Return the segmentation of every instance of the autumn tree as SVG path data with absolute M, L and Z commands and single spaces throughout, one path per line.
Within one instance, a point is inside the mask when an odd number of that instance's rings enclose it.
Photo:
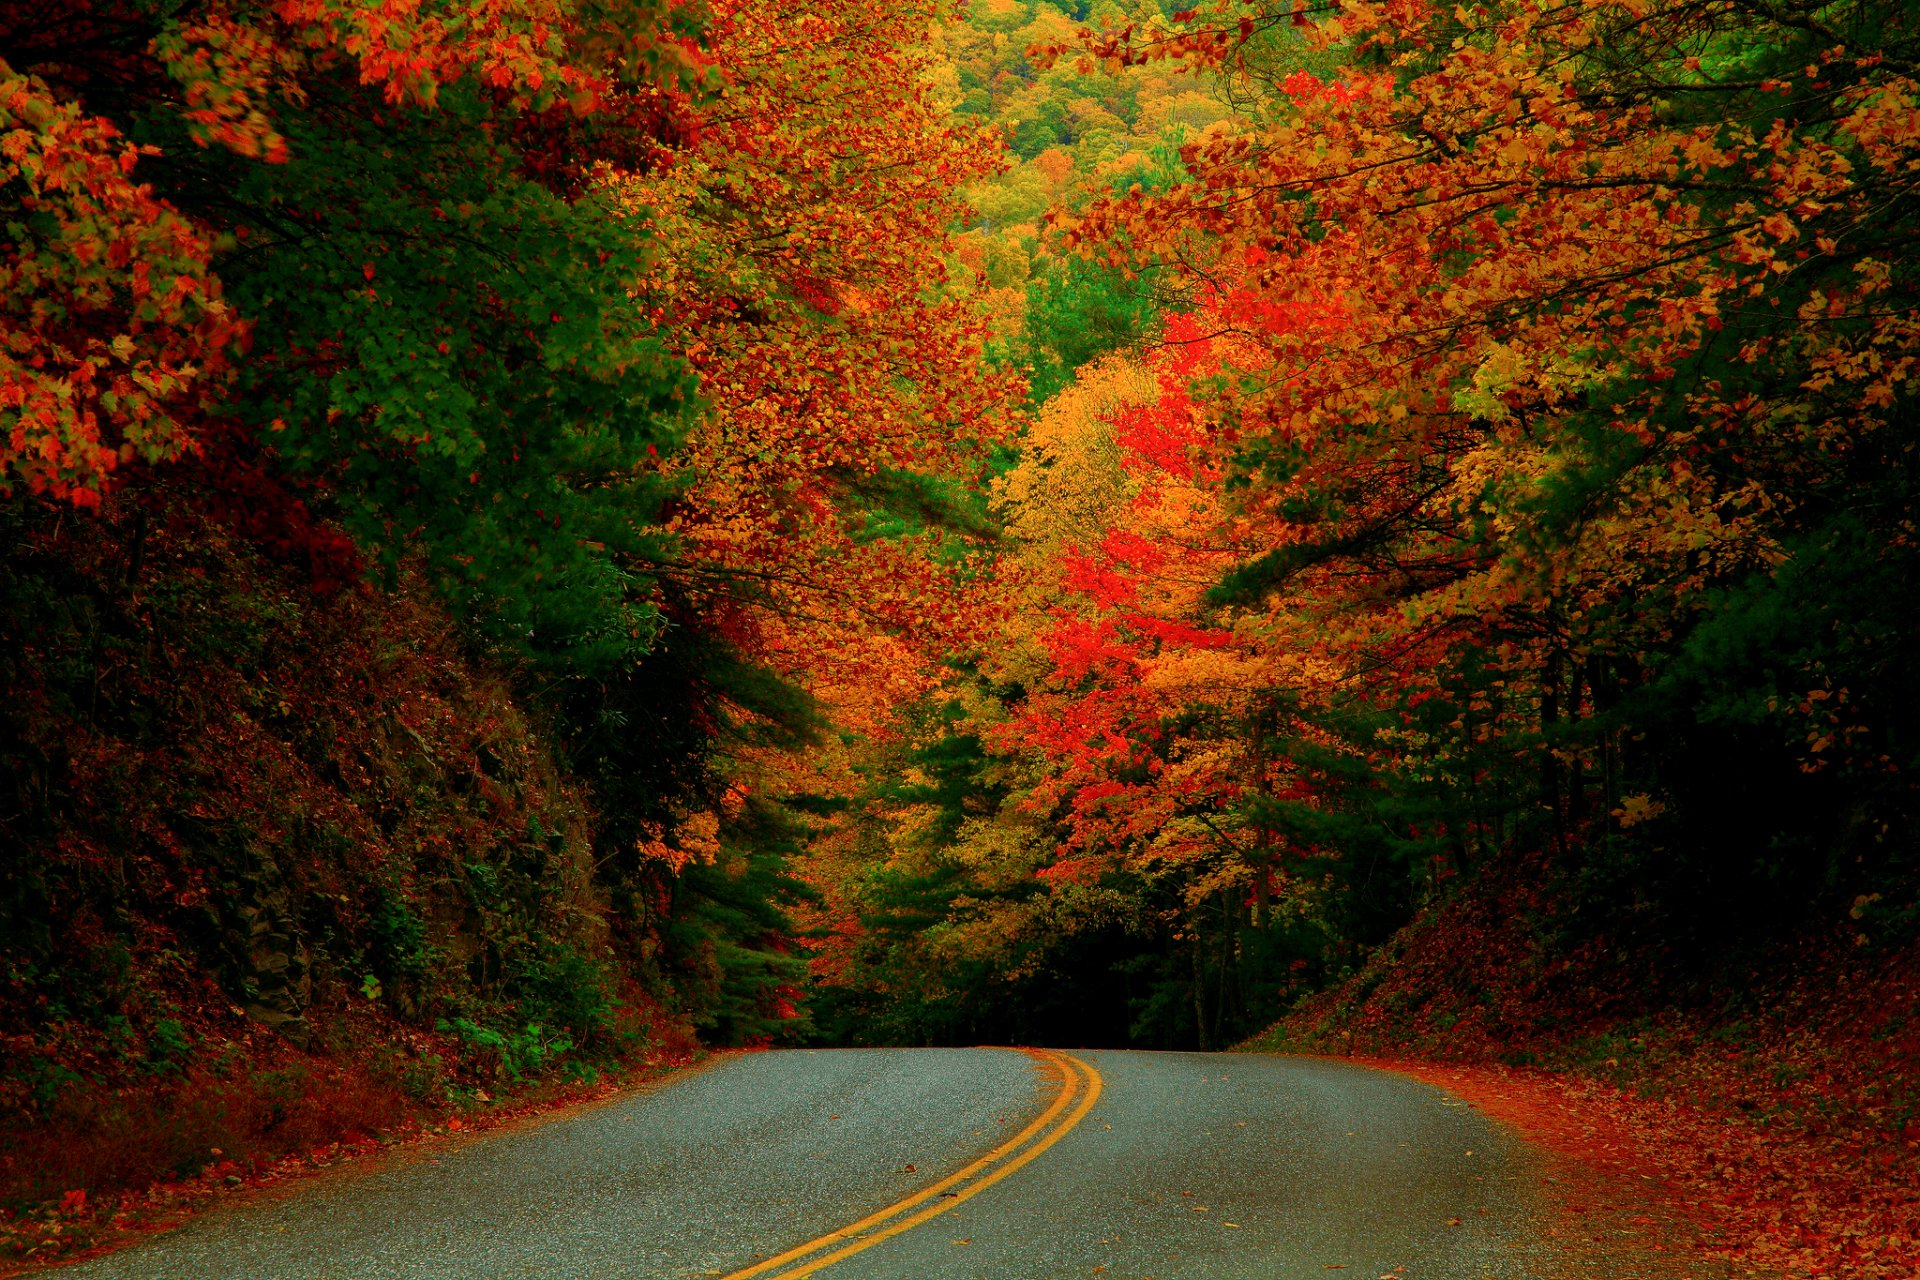
M 976 376 L 979 324 L 923 265 L 940 257 L 957 186 L 998 163 L 992 141 L 948 122 L 919 79 L 931 8 L 548 4 L 535 0 L 383 7 L 344 3 L 6 10 L 9 193 L 29 234 L 9 251 L 0 485 L 75 505 L 205 503 L 274 553 L 313 561 L 317 586 L 355 581 L 362 556 L 384 585 L 423 574 L 461 619 L 476 650 L 521 672 L 600 807 L 601 871 L 635 957 L 667 951 L 722 1038 L 759 1034 L 797 1015 L 784 911 L 808 892 L 784 868 L 806 831 L 780 804 L 780 760 L 819 731 L 823 698 L 848 715 L 916 683 L 961 632 L 978 504 L 964 489 L 1001 425 L 1010 379 Z
M 1584 866 L 1588 883 L 1616 877 L 1781 906 L 1875 851 L 1908 820 L 1906 704 L 1912 539 L 1900 516 L 1912 497 L 1908 212 L 1898 196 L 1914 151 L 1911 15 L 1863 5 L 1810 14 L 1742 3 L 1568 10 L 1522 3 L 1447 12 L 1409 4 L 1319 16 L 1318 42 L 1348 49 L 1352 66 L 1330 79 L 1292 72 L 1260 125 L 1191 143 L 1178 189 L 1123 194 L 1060 226 L 1082 249 L 1116 263 L 1176 264 L 1199 279 L 1229 271 L 1270 303 L 1337 300 L 1347 324 L 1333 337 L 1254 336 L 1270 359 L 1208 393 L 1243 509 L 1268 547 L 1229 576 L 1216 598 L 1252 610 L 1282 649 L 1323 659 L 1328 677 L 1301 692 L 1330 711 L 1367 704 L 1402 721 L 1371 732 L 1403 761 L 1455 778 L 1465 802 L 1446 833 L 1458 861 L 1537 841 Z M 1246 40 L 1297 21 L 1296 11 L 1240 6 L 1185 14 L 1187 24 L 1088 37 L 1087 52 L 1122 63 L 1171 57 L 1230 67 Z M 1677 864 L 1657 853 L 1675 842 L 1702 852 Z M 1843 815 L 1874 811 L 1878 836 Z
M 1276 867 L 1321 889 L 1309 976 L 1337 973 L 1465 875 L 1540 868 L 1582 928 L 1625 928 L 1714 949 L 1897 875 L 1911 822 L 1913 482 L 1908 174 L 1915 146 L 1912 15 L 1878 6 L 1787 9 L 1731 4 L 1339 8 L 1226 4 L 1040 39 L 1029 55 L 1104 80 L 1133 68 L 1201 69 L 1222 83 L 1238 117 L 1184 143 L 1176 171 L 1052 213 L 1053 249 L 1169 299 L 1168 348 L 1225 351 L 1157 390 L 1086 412 L 1119 382 L 1176 368 L 1172 355 L 1084 370 L 1040 416 L 1008 481 L 1046 514 L 1009 527 L 1050 586 L 1014 605 L 1026 637 L 966 722 L 994 751 L 973 773 L 1008 789 L 1007 802 L 928 849 L 892 848 L 889 865 L 968 869 L 942 920 L 890 945 L 938 973 L 938 950 L 1017 957 L 1026 941 L 1073 931 L 1058 885 L 1112 889 L 1111 918 L 1166 908 L 1141 883 L 1109 878 L 1154 866 L 1190 904 L 1229 884 L 1247 912 Z M 1130 502 L 1121 476 L 1143 464 L 1117 433 L 1176 403 L 1195 480 L 1176 535 Z M 1173 677 L 1243 663 L 1232 697 Z M 1057 448 L 1073 412 L 1091 424 L 1070 456 Z M 1162 939 L 1168 960 L 1194 933 Z
M 398 17 L 361 5 L 86 6 L 72 13 L 17 7 L 8 20 L 14 124 L 9 154 L 36 242 L 16 244 L 10 292 L 11 405 L 4 471 L 26 487 L 92 503 L 123 461 L 271 456 L 271 470 L 320 484 L 359 541 L 389 562 L 423 556 L 448 593 L 498 638 L 588 661 L 645 649 L 657 617 L 622 576 L 660 552 L 644 528 L 662 492 L 643 464 L 677 435 L 679 376 L 626 287 L 649 256 L 647 228 L 618 217 L 586 188 L 585 175 L 603 165 L 647 166 L 674 131 L 674 102 L 700 79 L 686 15 L 643 5 L 587 11 L 501 1 L 480 8 L 425 6 Z M 115 117 L 89 114 L 93 101 L 114 104 Z

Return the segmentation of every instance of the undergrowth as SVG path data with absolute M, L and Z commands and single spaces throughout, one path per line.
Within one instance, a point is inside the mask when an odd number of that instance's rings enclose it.
M 15 1256 L 53 1256 L 84 1243 L 90 1223 L 154 1182 L 253 1176 L 287 1155 L 481 1113 L 498 1099 L 688 1050 L 697 1016 L 662 967 L 648 921 L 614 917 L 594 877 L 592 798 L 563 769 L 510 672 L 473 649 L 425 590 L 374 591 L 275 561 L 174 491 L 164 500 L 126 500 L 94 519 L 15 502 L 0 508 L 0 910 L 0 1218 Z
M 1654 935 L 1632 946 L 1617 935 L 1580 936 L 1568 927 L 1551 888 L 1510 874 L 1468 886 L 1402 931 L 1349 980 L 1309 997 L 1242 1049 L 1468 1064 L 1495 1064 L 1538 1080 L 1569 1082 L 1563 1103 L 1578 1113 L 1607 1114 L 1639 1137 L 1640 1160 L 1687 1209 L 1699 1232 L 1701 1250 L 1753 1275 L 1905 1277 L 1920 1257 L 1920 951 L 1908 915 L 1855 900 L 1793 935 L 1728 948 L 1688 969 Z M 1880 901 L 1904 901 L 1907 894 L 1891 881 Z

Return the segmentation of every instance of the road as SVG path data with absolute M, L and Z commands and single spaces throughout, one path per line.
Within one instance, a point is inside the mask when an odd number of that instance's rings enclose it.
M 1323 1060 L 1227 1054 L 935 1049 L 784 1051 L 740 1056 L 667 1086 L 545 1123 L 400 1155 L 371 1169 L 236 1203 L 132 1249 L 62 1270 L 62 1280 L 456 1280 L 541 1276 L 561 1280 L 788 1280 L 816 1274 L 835 1280 L 1354 1280 L 1525 1280 L 1630 1273 L 1559 1253 L 1551 1210 L 1540 1204 L 1541 1170 L 1522 1144 L 1443 1092 L 1395 1075 Z

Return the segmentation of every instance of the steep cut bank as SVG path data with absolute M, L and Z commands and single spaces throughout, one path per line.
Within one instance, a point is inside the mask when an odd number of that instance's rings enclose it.
M 1572 1175 L 1585 1211 L 1655 1208 L 1687 1224 L 1688 1253 L 1736 1275 L 1869 1278 L 1911 1275 L 1920 1255 L 1920 946 L 1913 936 L 1913 912 L 1890 908 L 1897 891 L 1863 896 L 1778 941 L 1757 943 L 1727 925 L 1722 949 L 1702 955 L 1684 941 L 1713 927 L 1636 937 L 1633 929 L 1587 930 L 1537 868 L 1508 867 L 1484 876 L 1395 935 L 1352 976 L 1310 997 L 1243 1049 L 1351 1056 L 1406 1072 L 1453 1090 L 1545 1146 Z
M 118 1196 L 162 1179 L 240 1180 L 288 1154 L 483 1114 L 495 1100 L 687 1054 L 696 1020 L 716 1031 L 717 1002 L 738 996 L 712 968 L 718 929 L 701 929 L 693 888 L 613 902 L 594 878 L 596 817 L 586 786 L 566 773 L 510 673 L 464 646 L 445 610 L 414 586 L 385 594 L 331 575 L 354 566 L 344 543 L 308 537 L 294 567 L 208 513 L 207 495 L 177 478 L 168 490 L 130 494 L 97 517 L 26 503 L 0 505 L 0 777 L 0 1047 L 0 1200 L 15 1256 L 43 1257 L 84 1245 L 106 1226 Z

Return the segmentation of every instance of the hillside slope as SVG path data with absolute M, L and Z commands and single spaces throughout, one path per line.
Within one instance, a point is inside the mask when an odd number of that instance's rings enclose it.
M 1910 1275 L 1920 1255 L 1920 953 L 1909 913 L 1883 909 L 1889 896 L 1858 899 L 1836 919 L 1767 941 L 1741 937 L 1730 927 L 1720 951 L 1675 962 L 1680 929 L 1649 935 L 1584 930 L 1536 868 L 1508 866 L 1484 876 L 1395 935 L 1356 974 L 1301 1001 L 1290 1014 L 1243 1049 L 1373 1057 L 1457 1090 L 1579 1164 L 1597 1165 L 1641 1200 L 1649 1184 L 1693 1228 L 1695 1249 L 1747 1275 L 1886 1277 Z
M 656 963 L 666 911 L 613 913 L 593 881 L 592 813 L 584 788 L 566 775 L 506 673 L 464 647 L 449 616 L 422 591 L 343 587 L 326 560 L 351 553 L 319 534 L 299 542 L 299 565 L 226 526 L 190 484 L 111 503 L 102 519 L 20 503 L 0 507 L 0 777 L 0 858 L 0 1203 L 19 1213 L 52 1198 L 94 1197 L 216 1165 L 241 1173 L 289 1152 L 448 1113 L 469 1113 L 532 1078 L 578 1078 L 688 1042 L 690 976 Z

